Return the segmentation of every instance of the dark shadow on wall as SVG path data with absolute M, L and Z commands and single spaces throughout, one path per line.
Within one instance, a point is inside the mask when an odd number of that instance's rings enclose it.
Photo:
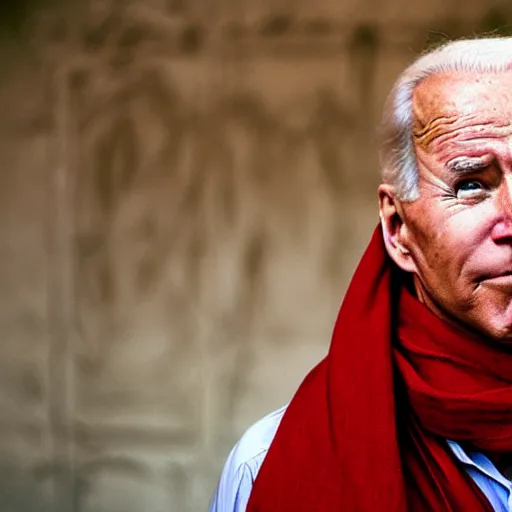
M 27 25 L 33 18 L 40 8 L 50 5 L 48 4 L 54 0 L 2 0 L 0 3 L 0 39 L 15 37 L 20 36 Z
M 0 465 L 0 510 L 3 512 L 66 512 L 62 509 L 51 502 L 38 486 L 38 483 L 11 465 L 4 462 Z

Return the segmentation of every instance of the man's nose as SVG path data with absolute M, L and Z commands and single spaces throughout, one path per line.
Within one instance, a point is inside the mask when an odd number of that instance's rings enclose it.
M 512 175 L 504 177 L 504 178 L 501 184 L 498 199 L 498 205 L 500 216 L 500 221 L 494 225 L 492 232 L 492 238 L 497 243 L 512 243 Z
M 503 181 L 500 188 L 501 188 L 499 198 L 501 213 L 506 216 L 512 218 L 512 174 L 508 174 L 503 177 Z

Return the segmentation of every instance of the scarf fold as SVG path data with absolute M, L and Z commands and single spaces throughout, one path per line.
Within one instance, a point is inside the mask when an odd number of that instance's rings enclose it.
M 447 446 L 446 439 L 468 442 L 479 449 L 497 452 L 512 451 L 512 356 L 478 337 L 469 335 L 439 319 L 409 293 L 404 285 L 406 275 L 392 263 L 385 250 L 381 228 L 377 227 L 347 291 L 336 322 L 328 355 L 308 374 L 288 406 L 254 484 L 246 512 L 409 512 L 492 512 L 492 507 Z

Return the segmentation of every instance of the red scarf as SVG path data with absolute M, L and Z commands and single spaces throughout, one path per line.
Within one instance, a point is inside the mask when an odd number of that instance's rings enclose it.
M 254 484 L 246 512 L 456 512 L 475 512 L 492 511 L 491 506 L 447 446 L 446 439 L 469 443 L 478 449 L 496 452 L 512 451 L 512 356 L 489 343 L 447 325 L 409 294 L 404 285 L 404 274 L 391 262 L 384 248 L 381 229 L 377 228 L 348 289 L 336 323 L 328 356 L 307 375 L 288 407 Z

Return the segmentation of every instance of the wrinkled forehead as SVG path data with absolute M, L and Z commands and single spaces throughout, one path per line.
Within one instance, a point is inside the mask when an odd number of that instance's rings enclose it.
M 510 122 L 512 118 L 512 72 L 493 73 L 469 72 L 458 72 L 446 73 L 442 72 L 431 75 L 421 82 L 414 90 L 412 107 L 415 130 L 423 128 L 440 118 L 455 118 L 469 116 L 482 116 L 482 120 L 506 119 Z

